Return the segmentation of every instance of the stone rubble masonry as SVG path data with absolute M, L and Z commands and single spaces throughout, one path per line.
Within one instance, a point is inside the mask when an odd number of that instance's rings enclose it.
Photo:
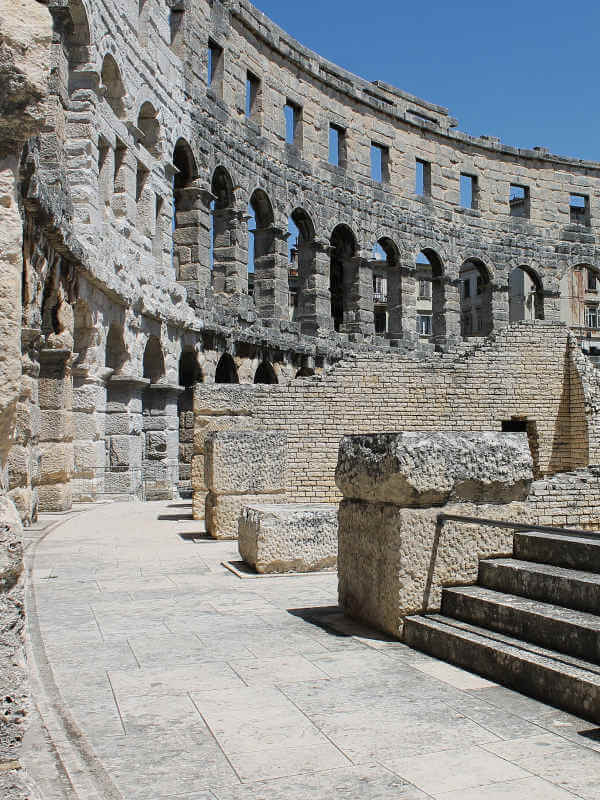
M 239 551 L 242 559 L 259 573 L 313 572 L 335 567 L 337 560 L 338 532 L 337 505 L 329 504 L 304 505 L 300 504 L 279 504 L 269 505 L 262 503 L 258 505 L 244 506 L 239 521 Z
M 411 437 L 401 435 L 345 437 L 340 446 L 338 477 L 344 496 L 339 508 L 338 570 L 340 605 L 346 613 L 394 636 L 402 636 L 404 616 L 440 609 L 442 586 L 475 583 L 480 558 L 512 553 L 512 530 L 487 525 L 437 519 L 440 513 L 518 522 L 534 521 L 526 502 L 517 499 L 526 497 L 532 477 L 532 460 L 527 448 L 525 435 L 486 433 L 469 435 L 445 433 L 445 451 L 440 448 L 442 440 L 438 432 Z M 484 480 L 477 480 L 473 455 L 474 447 L 486 463 Z M 466 484 L 470 486 L 463 495 L 476 502 L 446 502 L 453 494 L 460 495 Z M 493 503 L 485 502 L 485 485 L 489 488 Z M 417 484 L 426 490 L 419 495 L 413 490 Z M 427 438 L 431 444 L 429 456 L 425 455 Z M 424 476 L 417 475 L 420 467 L 427 471 Z M 423 507 L 429 497 L 431 507 Z
M 508 502 L 525 499 L 532 479 L 532 461 L 526 434 L 471 433 L 455 431 L 451 433 L 407 432 L 343 438 L 340 444 L 335 482 L 345 498 L 392 503 L 404 507 L 427 507 L 452 502 Z
M 285 488 L 287 483 L 286 454 L 286 435 L 280 432 L 265 430 L 235 430 L 231 431 L 214 431 L 207 436 L 204 442 L 205 485 L 208 491 L 206 497 L 206 528 L 213 538 L 236 539 L 238 534 L 238 521 L 245 504 L 286 502 Z

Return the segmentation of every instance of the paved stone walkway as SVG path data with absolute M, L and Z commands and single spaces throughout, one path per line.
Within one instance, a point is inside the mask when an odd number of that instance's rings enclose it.
M 199 523 L 190 521 L 190 505 L 181 503 L 102 504 L 67 518 L 52 517 L 53 528 L 31 549 L 30 609 L 34 660 L 41 679 L 40 700 L 55 721 L 50 727 L 59 751 L 63 742 L 80 755 L 99 787 L 97 797 L 190 800 L 355 800 L 435 798 L 439 800 L 559 800 L 600 798 L 600 732 L 593 725 L 418 653 L 350 623 L 336 610 L 336 575 L 240 578 L 220 566 L 223 560 L 239 558 L 234 544 L 207 540 Z M 67 796 L 49 789 L 46 800 Z

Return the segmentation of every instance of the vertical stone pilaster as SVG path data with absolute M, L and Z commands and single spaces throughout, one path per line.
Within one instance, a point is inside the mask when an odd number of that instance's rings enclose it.
M 344 270 L 344 322 L 343 329 L 345 333 L 369 337 L 374 335 L 374 310 L 372 265 L 368 259 L 360 255 L 348 260 Z
M 416 327 L 416 301 L 417 283 L 413 264 L 391 267 L 388 271 L 388 300 L 389 326 L 388 339 L 401 339 L 407 342 L 417 342 L 418 338 Z
M 244 214 L 232 208 L 212 211 L 214 222 L 213 261 L 212 283 L 215 292 L 230 295 L 239 295 L 248 291 L 247 244 L 247 227 Z
M 43 349 L 40 354 L 39 398 L 40 410 L 40 469 L 38 493 L 40 511 L 62 511 L 70 509 L 72 505 L 73 440 L 72 388 L 71 365 L 72 352 L 69 350 Z
M 177 411 L 177 399 L 184 387 L 158 383 L 149 385 L 144 391 L 142 397 L 143 450 L 142 459 L 144 498 L 148 500 L 172 499 L 176 491 L 179 471 L 179 423 Z
M 175 190 L 176 206 L 176 225 L 173 235 L 175 264 L 178 282 L 192 288 L 203 289 L 209 287 L 211 278 L 209 260 L 210 238 L 210 216 L 209 207 L 212 196 L 200 186 L 192 184 Z
M 106 451 L 104 438 L 105 434 L 105 413 L 107 394 L 106 384 L 102 376 L 90 373 L 87 367 L 76 367 L 73 371 L 73 431 L 74 467 L 72 484 L 73 490 L 73 501 L 78 502 L 93 502 L 104 493 L 104 486 Z
M 491 324 L 483 331 L 487 334 L 492 330 L 501 330 L 509 325 L 509 292 L 508 285 L 489 284 L 484 290 L 485 293 L 491 292 L 491 300 L 487 303 L 487 297 L 482 298 L 482 308 L 491 307 Z
M 105 427 L 106 469 L 104 483 L 104 491 L 107 495 L 124 499 L 142 498 L 142 392 L 149 384 L 149 380 L 128 375 L 113 375 L 108 382 L 107 393 Z
M 330 277 L 331 246 L 326 242 L 317 240 L 300 244 L 298 256 L 300 287 L 300 300 L 299 317 L 302 334 L 316 336 L 320 331 L 333 330 L 333 322 L 331 314 Z
M 289 319 L 289 260 L 287 239 L 289 234 L 274 226 L 266 228 L 257 228 L 254 236 L 255 246 L 255 273 L 254 296 L 255 305 L 259 318 L 266 320 L 276 320 Z

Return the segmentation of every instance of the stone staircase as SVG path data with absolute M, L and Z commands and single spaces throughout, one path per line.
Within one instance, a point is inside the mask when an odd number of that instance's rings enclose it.
M 600 536 L 579 534 L 557 529 L 557 533 L 519 532 L 514 535 L 513 557 L 480 560 L 478 584 L 474 586 L 443 589 L 441 613 L 410 617 L 405 620 L 405 642 L 411 646 L 577 715 L 600 723 Z

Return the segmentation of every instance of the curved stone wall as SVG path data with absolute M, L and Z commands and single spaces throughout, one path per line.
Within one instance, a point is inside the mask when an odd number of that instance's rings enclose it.
M 244 0 L 53 0 L 48 4 L 54 20 L 52 110 L 40 138 L 30 141 L 22 156 L 20 201 L 25 218 L 23 369 L 33 379 L 31 392 L 22 399 L 22 448 L 8 477 L 13 492 L 34 485 L 46 508 L 57 508 L 101 494 L 159 496 L 189 476 L 191 387 L 196 382 L 284 382 L 322 370 L 352 351 L 449 349 L 464 336 L 478 338 L 522 318 L 590 322 L 586 302 L 594 299 L 599 164 L 556 157 L 543 149 L 521 150 L 461 133 L 448 111 L 383 83 L 363 81 L 303 47 Z M 472 180 L 472 208 L 461 205 L 461 174 Z M 292 218 L 299 234 L 291 255 L 288 222 Z M 255 269 L 247 272 L 250 242 Z M 40 407 L 42 420 L 36 429 L 35 409 Z M 330 138 L 337 138 L 337 157 L 331 149 Z

